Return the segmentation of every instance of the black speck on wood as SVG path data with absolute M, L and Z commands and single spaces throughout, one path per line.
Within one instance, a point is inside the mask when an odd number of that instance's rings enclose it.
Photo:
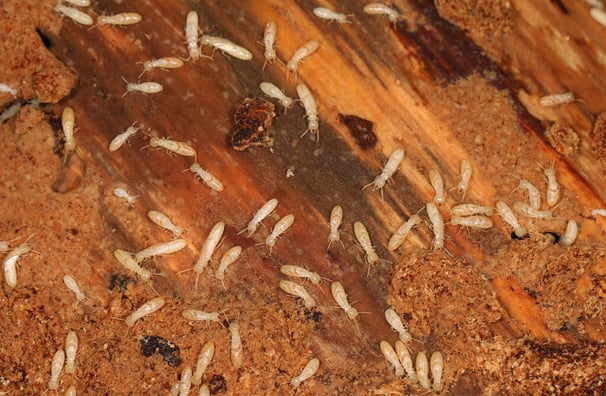
M 373 122 L 357 116 L 355 115 L 351 115 L 339 114 L 339 118 L 349 129 L 352 136 L 360 148 L 365 150 L 373 147 L 377 142 L 377 137 L 373 130 Z

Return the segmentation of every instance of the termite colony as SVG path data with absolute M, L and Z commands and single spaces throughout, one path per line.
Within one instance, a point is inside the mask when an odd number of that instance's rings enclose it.
M 554 166 L 545 167 L 545 202 L 548 208 L 541 208 L 541 190 L 527 180 L 520 180 L 519 188 L 527 192 L 528 202 L 514 202 L 511 207 L 503 201 L 496 202 L 494 207 L 464 202 L 448 208 L 450 191 L 454 189 L 464 199 L 472 177 L 472 163 L 464 158 L 460 163 L 460 181 L 449 191 L 439 169 L 431 169 L 427 174 L 434 198 L 423 207 L 434 234 L 433 249 L 442 249 L 446 246 L 445 224 L 484 229 L 493 227 L 491 216 L 499 215 L 517 238 L 523 238 L 529 233 L 520 223 L 514 212 L 524 217 L 542 220 L 553 220 L 552 210 L 562 198 Z M 405 377 L 408 382 L 439 393 L 443 390 L 444 358 L 440 352 L 434 352 L 428 360 L 426 352 L 418 352 L 414 360 L 409 349 L 412 338 L 396 311 L 390 308 L 385 311 L 385 319 L 399 337 L 394 346 L 386 341 L 379 342 L 379 348 L 398 377 Z M 137 252 L 132 252 L 123 247 L 113 249 L 114 258 L 125 270 L 134 274 L 151 287 L 154 273 L 143 265 L 153 257 L 176 254 L 193 244 L 181 238 L 186 230 L 172 221 L 170 216 L 157 210 L 147 212 L 150 221 L 170 234 L 171 239 L 153 244 Z M 197 291 L 199 278 L 209 265 L 214 265 L 220 257 L 213 276 L 228 290 L 230 273 L 243 253 L 242 246 L 220 247 L 226 226 L 222 220 L 208 229 L 206 240 L 198 242 L 199 257 L 192 267 Z M 189 62 L 200 60 L 204 45 L 240 60 L 249 61 L 254 57 L 247 49 L 224 38 L 201 34 L 197 12 L 191 11 L 186 15 L 184 33 Z M 317 302 L 323 297 L 312 288 L 322 286 L 322 275 L 302 266 L 287 264 L 280 266 L 280 272 L 289 278 L 280 281 L 276 288 L 299 299 L 305 309 L 323 311 Z M 246 363 L 246 348 L 241 336 L 241 322 L 221 317 L 223 312 L 208 312 L 193 308 L 181 309 L 182 319 L 191 323 L 202 322 L 219 327 L 226 321 L 231 344 L 222 347 L 229 352 L 232 367 L 237 370 Z M 196 149 L 190 144 L 165 137 L 149 136 L 148 145 L 192 160 L 189 170 L 216 195 L 226 188 L 216 175 L 197 162 Z M 306 58 L 318 51 L 319 43 L 313 39 L 301 44 L 286 63 L 280 60 L 274 48 L 278 34 L 275 23 L 270 20 L 264 30 L 265 62 L 284 66 L 288 74 L 295 77 Z M 200 350 L 195 366 L 185 365 L 173 390 L 187 395 L 193 386 L 200 386 L 200 395 L 208 390 L 202 379 L 215 354 L 215 341 L 207 341 Z M 67 335 L 64 348 L 56 352 L 50 365 L 49 389 L 57 391 L 63 367 L 68 374 L 74 374 L 78 341 L 77 334 L 71 330 Z M 309 132 L 318 143 L 320 130 L 318 105 L 309 87 L 301 81 L 295 88 L 309 124 L 301 136 Z M 394 148 L 380 173 L 361 189 L 381 190 L 381 196 L 386 185 L 396 174 L 404 158 L 404 149 Z M 9 242 L 0 242 L 0 252 L 7 253 L 4 259 L 5 281 L 11 289 L 17 285 L 16 265 L 19 258 L 32 250 L 27 241 L 11 250 Z M 124 319 L 125 326 L 132 330 L 140 320 L 152 320 L 153 314 L 172 302 L 163 297 L 156 297 L 143 302 Z M 359 220 L 353 223 L 353 233 L 364 253 L 364 261 L 368 264 L 367 275 L 380 260 L 367 226 Z M 345 320 L 359 321 L 360 313 L 342 283 L 338 280 L 331 282 L 330 291 Z M 276 221 L 263 242 L 270 256 L 291 228 L 295 226 L 295 215 L 287 214 Z M 412 214 L 393 233 L 384 246 L 393 253 L 403 246 L 407 238 L 423 221 L 419 214 Z M 278 199 L 272 198 L 261 204 L 241 233 L 251 239 L 261 223 L 278 209 Z M 340 231 L 344 215 L 342 206 L 335 205 L 327 221 L 328 249 L 335 248 L 331 245 L 337 241 L 344 247 Z M 144 61 L 140 76 L 160 70 L 177 69 L 186 65 L 180 57 L 168 56 Z M 75 111 L 70 107 L 65 107 L 61 116 L 66 152 L 76 150 L 75 131 Z M 320 366 L 319 358 L 311 358 L 303 368 L 293 368 L 289 386 L 296 388 L 316 374 Z M 113 15 L 102 15 L 97 18 L 97 26 L 135 24 L 143 19 L 138 13 L 122 13 Z M 107 145 L 110 152 L 118 151 L 145 127 L 135 122 L 121 132 Z M 285 111 L 291 108 L 294 101 L 272 82 L 262 82 L 259 87 L 264 94 L 278 101 Z M 94 21 L 90 15 L 59 1 L 55 7 L 56 11 L 82 25 L 93 25 Z M 126 82 L 126 94 L 157 94 L 163 91 L 163 84 L 156 82 Z M 371 3 L 363 8 L 368 15 L 385 15 L 392 24 L 400 17 L 396 10 L 382 3 Z M 347 15 L 324 8 L 317 8 L 312 11 L 318 18 L 339 23 L 351 23 Z M 76 280 L 70 274 L 63 277 L 64 285 L 75 294 L 77 303 L 91 304 L 91 299 L 82 292 Z M 577 236 L 577 224 L 570 220 L 558 242 L 562 246 L 572 246 Z M 133 208 L 137 203 L 137 197 L 124 186 L 115 186 L 113 194 Z M 570 94 L 542 98 L 541 103 L 546 106 L 568 103 L 574 99 Z M 91 6 L 86 0 L 69 2 L 74 6 L 85 7 Z M 605 209 L 594 209 L 592 216 L 605 216 Z M 451 214 L 445 221 L 443 212 Z

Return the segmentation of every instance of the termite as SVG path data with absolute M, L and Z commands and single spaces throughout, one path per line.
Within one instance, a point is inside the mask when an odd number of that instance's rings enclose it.
M 352 306 L 348 301 L 347 295 L 341 283 L 336 281 L 331 284 L 331 292 L 335 300 L 341 309 L 342 308 L 344 310 L 350 320 L 354 320 L 359 314 L 358 310 Z
M 65 396 L 76 396 L 77 394 L 76 387 L 75 385 L 71 385 L 67 390 L 65 394 Z
M 340 239 L 340 233 L 339 228 L 342 223 L 343 215 L 343 210 L 341 206 L 337 205 L 332 208 L 329 221 L 330 231 L 328 238 L 329 242 L 327 250 L 330 248 L 331 244 L 335 242 L 340 242 L 342 246 L 343 244 Z
M 435 204 L 430 202 L 426 204 L 426 208 L 427 214 L 432 225 L 433 230 L 434 234 L 434 239 L 433 244 L 435 249 L 439 249 L 444 247 L 444 223 L 443 218 L 441 214 L 435 205 Z
M 90 0 L 61 0 L 64 1 L 78 7 L 88 7 L 91 5 Z
M 112 15 L 102 15 L 98 16 L 97 21 L 97 26 L 112 25 L 130 25 L 139 23 L 142 19 L 141 14 L 133 12 L 125 12 Z
M 292 378 L 290 383 L 293 388 L 297 388 L 300 384 L 313 376 L 317 371 L 319 367 L 320 362 L 318 358 L 313 358 L 308 361 L 299 375 Z
M 368 270 L 367 277 L 370 272 L 370 267 L 378 262 L 379 258 L 374 249 L 371 242 L 370 237 L 366 228 L 364 224 L 358 221 L 354 223 L 354 233 L 359 243 L 366 254 L 365 259 L 368 265 Z
M 204 384 L 200 387 L 198 396 L 211 396 L 210 389 L 208 385 Z
M 145 316 L 155 312 L 162 308 L 165 304 L 165 299 L 161 297 L 152 299 L 146 302 L 125 319 L 125 322 L 128 327 L 132 327 L 138 320 Z
M 243 362 L 243 348 L 241 338 L 239 332 L 239 324 L 236 322 L 231 322 L 229 326 L 229 331 L 231 336 L 230 355 L 232 364 L 235 369 L 240 368 Z
M 191 11 L 186 15 L 185 33 L 187 45 L 188 52 L 191 59 L 195 60 L 199 59 L 201 55 L 200 46 L 198 45 L 199 21 L 198 15 L 196 11 Z
M 275 246 L 278 237 L 287 231 L 291 227 L 294 222 L 295 218 L 293 214 L 288 214 L 280 219 L 274 226 L 270 235 L 268 235 L 265 241 L 265 245 L 269 248 L 270 254 L 271 255 L 273 247 Z
M 152 136 L 149 142 L 149 146 L 153 148 L 161 147 L 171 152 L 182 156 L 191 157 L 196 157 L 196 150 L 190 145 L 183 142 L 177 141 L 172 140 L 167 138 L 160 138 Z
M 395 345 L 395 350 L 399 360 L 403 367 L 406 372 L 408 381 L 413 384 L 417 383 L 418 379 L 416 373 L 414 369 L 413 361 L 409 351 L 408 347 L 405 343 L 400 340 L 396 340 Z
M 18 92 L 17 89 L 15 89 L 6 84 L 2 83 L 0 83 L 0 92 L 8 93 L 12 95 L 15 99 Z
M 124 188 L 120 187 L 116 187 L 113 191 L 114 195 L 118 197 L 119 198 L 124 199 L 132 208 L 134 205 L 135 201 L 138 196 L 138 195 L 133 196 L 128 193 Z
M 264 31 L 263 39 L 263 43 L 265 48 L 264 56 L 265 60 L 263 67 L 264 70 L 266 62 L 273 63 L 277 58 L 278 60 L 274 46 L 277 32 L 276 24 L 272 21 L 268 21 L 266 25 Z
M 506 203 L 502 201 L 498 201 L 496 204 L 497 211 L 503 220 L 513 228 L 514 233 L 516 237 L 520 238 L 524 237 L 527 233 L 524 227 L 521 226 L 518 220 L 515 215 L 511 209 Z
M 298 297 L 302 299 L 306 308 L 311 310 L 315 305 L 316 307 L 316 302 L 314 298 L 308 293 L 304 286 L 298 284 L 294 282 L 286 280 L 281 280 L 279 283 L 279 287 L 285 292 L 291 295 Z
M 455 188 L 459 193 L 463 194 L 463 199 L 465 196 L 465 194 L 469 187 L 469 183 L 472 175 L 472 166 L 470 161 L 466 159 L 460 160 L 460 166 L 461 180 Z
M 192 172 L 202 180 L 204 184 L 213 190 L 218 192 L 223 191 L 224 187 L 222 183 L 210 172 L 202 167 L 197 163 L 193 163 L 190 167 L 190 171 Z
M 417 376 L 420 384 L 423 388 L 428 389 L 432 386 L 429 379 L 429 366 L 426 354 L 422 351 L 417 354 L 416 359 L 416 364 L 415 364 Z
M 199 321 L 221 323 L 220 316 L 221 312 L 207 312 L 195 309 L 187 309 L 182 311 L 182 317 L 188 320 L 193 321 Z
M 200 251 L 200 255 L 193 269 L 196 274 L 196 291 L 199 276 L 204 269 L 207 265 L 211 258 L 216 248 L 220 241 L 224 231 L 225 225 L 224 221 L 220 221 L 214 225 L 208 235 Z
M 342 13 L 338 13 L 334 11 L 327 8 L 321 7 L 317 7 L 313 9 L 313 14 L 319 18 L 331 21 L 335 21 L 339 23 L 352 23 L 347 20 L 347 15 Z
M 603 26 L 606 26 L 606 13 L 603 9 L 598 7 L 595 7 L 590 9 L 590 14 L 593 19 L 597 22 Z
M 206 35 L 202 35 L 201 40 L 202 45 L 208 45 L 225 53 L 231 56 L 241 60 L 250 60 L 253 58 L 253 54 L 245 48 L 234 43 L 228 39 Z
M 433 383 L 432 387 L 435 392 L 441 392 L 443 388 L 442 377 L 444 366 L 443 356 L 440 352 L 436 351 L 431 355 L 430 360 L 430 370 L 432 375 Z
M 305 110 L 308 123 L 308 127 L 306 131 L 305 130 L 301 136 L 302 137 L 308 132 L 315 136 L 315 140 L 319 143 L 319 123 L 317 106 L 316 102 L 309 89 L 305 84 L 301 83 L 296 86 L 297 93 Z
M 370 183 L 364 186 L 363 189 L 364 189 L 372 185 L 373 187 L 373 191 L 383 188 L 386 182 L 391 178 L 398 168 L 404 156 L 404 152 L 401 148 L 396 148 L 391 154 L 388 160 L 380 174 Z
M 31 248 L 27 243 L 33 235 L 32 235 L 23 243 L 10 251 L 5 257 L 3 261 L 3 267 L 5 278 L 6 285 L 12 288 L 16 287 L 17 283 L 17 262 L 21 256 L 30 252 Z
M 177 382 L 173 383 L 173 384 L 169 391 L 169 396 L 179 396 L 180 384 L 178 380 Z
M 404 369 L 401 364 L 395 351 L 389 342 L 383 340 L 380 343 L 380 348 L 382 353 L 386 359 L 393 367 L 395 371 L 395 375 L 398 377 L 402 377 L 404 374 Z
M 540 98 L 540 104 L 545 107 L 558 105 L 570 103 L 574 101 L 574 94 L 571 92 L 565 92 L 567 93 L 555 94 L 547 95 Z
M 162 242 L 148 247 L 140 251 L 135 254 L 135 261 L 139 263 L 149 258 L 154 256 L 172 254 L 177 252 L 183 249 L 187 246 L 187 242 L 182 239 L 177 239 L 167 242 Z
M 529 181 L 525 179 L 521 179 L 519 182 L 519 187 L 527 191 L 530 206 L 536 210 L 540 209 L 541 205 L 541 195 L 538 189 Z
M 81 302 L 89 304 L 90 300 L 80 289 L 77 283 L 74 278 L 69 275 L 64 275 L 63 279 L 64 283 L 68 289 L 74 293 L 78 302 Z
M 556 177 L 555 169 L 552 165 L 544 169 L 544 173 L 547 179 L 546 201 L 549 207 L 556 205 L 560 198 L 560 187 Z
M 69 331 L 66 337 L 65 346 L 65 372 L 72 375 L 75 371 L 75 360 L 77 352 L 78 346 L 78 339 L 77 335 L 75 331 Z
M 366 14 L 373 15 L 387 15 L 389 21 L 395 24 L 399 18 L 399 12 L 393 8 L 392 8 L 385 4 L 381 3 L 369 3 L 364 6 L 363 9 Z
M 605 217 L 606 217 L 606 209 L 602 208 L 596 208 L 591 210 L 591 216 L 596 217 L 600 216 Z
M 154 59 L 143 62 L 143 72 L 138 76 L 141 77 L 145 73 L 157 68 L 162 69 L 174 69 L 183 67 L 184 63 L 181 59 L 174 57 L 164 57 L 162 58 Z
M 130 137 L 134 136 L 137 132 L 143 128 L 142 126 L 136 126 L 137 122 L 135 122 L 123 132 L 115 136 L 112 140 L 109 145 L 109 151 L 114 152 L 121 148 L 128 140 Z
M 65 140 L 65 144 L 64 146 L 66 151 L 71 151 L 75 150 L 76 146 L 74 137 L 75 129 L 75 116 L 74 112 L 72 108 L 68 106 L 63 109 L 61 121 L 62 121 L 62 127 L 64 135 Z
M 152 210 L 147 213 L 149 219 L 157 225 L 171 232 L 174 238 L 178 238 L 183 232 L 183 228 L 175 225 L 170 219 L 167 215 L 159 211 Z
M 493 221 L 489 218 L 485 216 L 477 215 L 473 215 L 469 216 L 452 216 L 450 220 L 450 224 L 455 225 L 466 227 L 478 228 L 483 229 L 488 229 L 494 226 Z
M 51 376 L 48 383 L 48 388 L 51 390 L 58 390 L 58 384 L 59 378 L 63 369 L 65 360 L 65 353 L 62 349 L 58 349 L 54 355 L 51 364 Z
M 212 341 L 208 341 L 202 348 L 198 356 L 197 360 L 196 369 L 192 375 L 191 382 L 196 385 L 200 385 L 201 379 L 207 368 L 210 364 L 213 358 L 215 350 L 215 346 Z
M 129 93 L 138 92 L 149 94 L 159 93 L 163 91 L 163 87 L 160 83 L 148 81 L 149 82 L 138 83 L 126 82 L 126 90 L 122 97 Z
M 303 61 L 303 59 L 314 53 L 318 49 L 319 45 L 316 40 L 312 40 L 307 42 L 297 49 L 291 58 L 288 62 L 286 67 L 288 71 L 296 75 L 298 69 L 299 63 Z
M 463 216 L 478 215 L 491 216 L 493 213 L 493 208 L 489 206 L 480 205 L 469 203 L 464 203 L 455 206 L 451 208 L 451 212 L 453 216 Z
M 128 270 L 133 272 L 137 274 L 144 282 L 148 282 L 152 278 L 152 273 L 138 265 L 137 261 L 134 259 L 130 253 L 120 249 L 116 249 L 113 253 L 117 261 Z
M 576 239 L 578 232 L 578 225 L 573 220 L 569 220 L 567 224 L 566 230 L 564 234 L 561 236 L 558 242 L 559 246 L 571 246 L 574 242 Z
M 270 82 L 261 82 L 259 87 L 263 93 L 272 98 L 277 99 L 284 108 L 286 113 L 287 109 L 291 108 L 293 103 L 293 99 L 285 95 L 283 91 L 277 86 Z
M 239 257 L 242 251 L 242 246 L 234 246 L 224 253 L 221 258 L 220 264 L 215 273 L 215 277 L 223 282 L 225 278 L 225 272 L 229 266 L 235 262 Z
M 91 16 L 79 10 L 65 5 L 60 2 L 58 2 L 54 8 L 55 11 L 71 19 L 75 22 L 80 24 L 89 26 L 93 25 L 94 21 Z
M 188 396 L 191 389 L 191 385 L 192 369 L 190 366 L 185 366 L 181 373 L 181 374 L 179 386 L 179 396 Z
M 414 214 L 395 231 L 391 237 L 388 243 L 388 250 L 393 251 L 400 247 L 412 229 L 416 226 L 420 224 L 421 220 L 420 216 Z
M 530 205 L 524 202 L 513 202 L 513 208 L 517 213 L 526 217 L 534 218 L 539 219 L 549 220 L 553 218 L 551 210 L 539 210 L 534 208 Z
M 303 278 L 310 280 L 313 284 L 318 285 L 320 282 L 321 278 L 319 274 L 315 272 L 310 271 L 302 267 L 293 265 L 283 265 L 280 267 L 280 271 L 287 276 Z
M 258 226 L 262 221 L 264 219 L 270 214 L 274 211 L 278 204 L 278 200 L 274 198 L 264 203 L 259 210 L 257 210 L 245 229 L 239 232 L 241 233 L 245 231 L 248 231 L 247 237 L 251 237 L 258 227 Z
M 442 177 L 440 173 L 435 169 L 431 169 L 429 172 L 429 179 L 432 186 L 434 188 L 435 194 L 433 201 L 437 204 L 441 204 L 445 202 L 444 191 L 444 185 Z
M 412 337 L 406 329 L 403 324 L 400 317 L 393 308 L 389 308 L 385 310 L 384 315 L 386 320 L 392 328 L 392 329 L 396 331 L 399 335 L 400 340 L 406 344 L 408 344 L 412 341 Z

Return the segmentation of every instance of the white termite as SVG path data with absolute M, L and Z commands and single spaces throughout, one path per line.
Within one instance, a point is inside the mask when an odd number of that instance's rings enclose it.
M 592 7 L 598 8 L 600 9 L 604 9 L 604 4 L 603 4 L 602 0 L 584 0 L 585 2 L 586 3 Z
M 211 341 L 206 342 L 200 352 L 197 359 L 196 368 L 191 378 L 191 382 L 196 385 L 200 385 L 202 377 L 206 370 L 210 364 L 214 356 L 215 350 L 215 344 Z
M 375 265 L 379 260 L 379 258 L 375 251 L 366 227 L 363 223 L 358 221 L 354 223 L 354 233 L 359 243 L 366 254 L 365 259 L 368 265 L 368 274 L 370 271 L 370 266 Z
M 529 203 L 532 208 L 536 210 L 540 209 L 541 205 L 541 195 L 539 190 L 529 181 L 525 179 L 521 179 L 519 182 L 519 188 L 526 190 L 528 195 Z
M 174 238 L 178 238 L 183 232 L 183 228 L 178 226 L 173 223 L 167 215 L 159 211 L 152 210 L 147 213 L 148 217 L 152 222 L 161 227 L 171 232 Z
M 84 12 L 74 8 L 65 5 L 60 2 L 58 2 L 54 8 L 55 11 L 69 18 L 73 21 L 80 24 L 89 26 L 93 25 L 94 21 L 92 17 Z
M 179 394 L 180 382 L 178 381 L 174 383 L 173 384 L 169 391 L 169 396 L 179 396 Z
M 262 92 L 268 96 L 272 98 L 277 99 L 280 103 L 286 110 L 292 107 L 293 103 L 293 99 L 285 95 L 283 91 L 277 86 L 270 82 L 261 82 L 259 86 Z
M 134 206 L 135 201 L 138 196 L 138 195 L 133 196 L 128 193 L 124 188 L 120 187 L 116 187 L 113 191 L 114 195 L 126 201 L 131 207 Z
M 453 216 L 463 216 L 478 215 L 491 216 L 493 213 L 493 208 L 489 206 L 479 205 L 471 203 L 464 203 L 455 206 L 451 208 L 451 212 Z
M 566 230 L 565 232 L 560 238 L 558 242 L 559 246 L 570 246 L 573 244 L 577 237 L 578 231 L 578 225 L 573 220 L 569 220 L 567 224 Z
M 193 321 L 199 321 L 210 322 L 221 323 L 220 316 L 221 312 L 207 312 L 195 309 L 187 309 L 182 311 L 182 317 L 188 320 Z
M 519 238 L 524 237 L 527 233 L 524 227 L 521 226 L 518 220 L 513 212 L 510 207 L 506 203 L 502 201 L 498 201 L 496 204 L 496 209 L 499 214 L 503 220 L 512 227 L 515 235 Z
M 230 353 L 231 361 L 234 368 L 237 369 L 241 367 L 243 363 L 243 347 L 241 338 L 239 332 L 239 326 L 238 322 L 231 322 L 229 326 L 229 330 L 231 338 Z
M 202 45 L 208 45 L 225 53 L 235 58 L 242 60 L 250 60 L 253 58 L 253 54 L 245 48 L 236 44 L 229 40 L 224 38 L 211 36 L 207 35 L 203 35 L 201 38 Z
M 275 245 L 278 237 L 283 234 L 291 227 L 294 222 L 295 218 L 293 214 L 288 214 L 280 219 L 274 226 L 270 235 L 268 235 L 265 241 L 265 244 L 269 249 L 271 255 L 273 248 Z
M 187 45 L 188 52 L 191 59 L 196 60 L 200 58 L 201 54 L 199 43 L 199 18 L 197 12 L 191 11 L 186 15 L 185 33 Z
M 523 216 L 533 218 L 540 219 L 549 220 L 553 218 L 551 210 L 539 210 L 534 208 L 530 205 L 524 202 L 513 202 L 513 209 L 519 214 Z
M 32 248 L 25 242 L 12 250 L 6 255 L 3 261 L 3 268 L 5 277 L 5 281 L 7 285 L 11 288 L 16 287 L 17 283 L 17 262 L 21 256 L 30 252 Z
M 459 193 L 463 194 L 464 198 L 465 194 L 469 187 L 469 183 L 472 175 L 472 167 L 471 163 L 468 159 L 464 159 L 460 161 L 460 168 L 461 180 L 455 188 Z
M 400 340 L 406 344 L 409 344 L 412 340 L 412 336 L 404 326 L 399 315 L 397 313 L 393 308 L 387 308 L 384 313 L 385 318 L 388 323 L 399 335 Z
M 301 83 L 296 86 L 297 93 L 305 110 L 308 123 L 308 127 L 301 136 L 303 136 L 308 132 L 315 136 L 315 140 L 319 142 L 319 122 L 318 115 L 317 104 L 315 100 L 308 87 L 305 84 Z
M 540 105 L 548 107 L 557 105 L 570 103 L 574 101 L 574 94 L 571 92 L 565 92 L 567 93 L 555 94 L 547 95 L 540 98 Z
M 8 93 L 12 95 L 15 98 L 18 92 L 17 89 L 15 89 L 6 84 L 2 83 L 0 83 L 0 92 Z
M 399 18 L 399 14 L 397 10 L 383 3 L 369 3 L 364 6 L 363 9 L 366 14 L 373 15 L 386 15 L 391 23 L 396 23 Z
M 359 313 L 360 312 L 349 303 L 347 295 L 341 283 L 336 281 L 331 284 L 331 292 L 335 300 L 341 309 L 342 308 L 344 310 L 350 320 L 356 319 Z
M 204 184 L 213 190 L 218 192 L 223 191 L 224 187 L 220 180 L 217 179 L 212 173 L 207 170 L 203 168 L 197 163 L 193 163 L 190 167 L 190 171 L 192 172 L 202 180 Z
M 152 245 L 140 251 L 135 254 L 135 261 L 139 263 L 151 257 L 162 255 L 166 255 L 175 253 L 183 249 L 187 246 L 187 242 L 182 239 L 176 239 L 171 241 L 158 243 L 159 244 Z
M 544 173 L 547 179 L 547 183 L 546 200 L 548 206 L 552 207 L 557 204 L 560 198 L 560 187 L 556 177 L 555 169 L 552 165 L 544 169 Z
M 64 283 L 68 289 L 74 293 L 78 302 L 89 303 L 90 299 L 81 291 L 77 283 L 73 277 L 69 275 L 64 275 L 63 279 Z
M 211 396 L 210 389 L 208 385 L 204 384 L 200 387 L 199 391 L 198 396 Z
M 7 253 L 10 249 L 10 241 L 0 241 L 0 253 Z
M 395 375 L 398 377 L 404 376 L 404 369 L 401 364 L 395 351 L 389 342 L 383 340 L 380 343 L 380 348 L 382 353 L 385 358 L 393 367 L 395 371 Z
M 264 54 L 265 60 L 263 67 L 264 68 L 266 62 L 273 63 L 277 58 L 275 47 L 275 42 L 277 31 L 276 24 L 272 21 L 268 21 L 264 29 L 263 42 L 265 50 Z
M 220 264 L 215 273 L 215 277 L 223 282 L 225 278 L 225 273 L 229 266 L 233 264 L 239 257 L 242 251 L 243 250 L 241 246 L 234 246 L 227 251 L 223 254 L 220 260 Z
M 603 9 L 598 7 L 595 7 L 590 9 L 590 14 L 593 19 L 597 22 L 603 26 L 606 26 L 606 13 Z
M 58 349 L 54 355 L 51 364 L 51 376 L 48 383 L 48 388 L 51 390 L 58 390 L 58 383 L 60 375 L 63 370 L 65 359 L 65 353 L 63 349 Z
M 134 136 L 137 132 L 143 128 L 142 126 L 136 126 L 137 122 L 135 122 L 123 132 L 115 136 L 112 140 L 109 145 L 109 151 L 114 152 L 121 148 L 128 140 L 130 137 Z
M 66 391 L 65 396 L 76 396 L 77 394 L 76 386 L 75 385 L 71 385 Z
M 342 223 L 343 215 L 343 210 L 341 206 L 337 205 L 332 208 L 329 222 L 330 230 L 328 238 L 329 242 L 327 250 L 328 250 L 333 242 L 339 242 L 343 245 L 340 239 L 340 233 L 339 228 Z
M 183 67 L 184 63 L 180 58 L 172 57 L 164 57 L 162 58 L 154 59 L 143 62 L 143 71 L 140 76 L 141 76 L 145 73 L 150 71 L 154 69 L 174 69 Z
M 88 7 L 91 5 L 90 0 L 61 0 L 70 4 L 78 7 Z
M 208 235 L 200 251 L 200 255 L 193 269 L 196 274 L 196 290 L 199 276 L 211 259 L 212 256 L 223 235 L 225 224 L 223 221 L 220 221 L 214 225 Z
M 148 282 L 152 278 L 152 273 L 138 265 L 137 261 L 133 257 L 129 252 L 120 249 L 116 249 L 113 253 L 117 261 L 128 270 L 133 272 L 137 274 L 144 282 Z
M 165 138 L 160 138 L 152 136 L 149 142 L 149 146 L 154 148 L 159 147 L 163 148 L 173 153 L 183 156 L 192 157 L 196 157 L 196 150 L 190 145 L 186 143 Z
M 149 94 L 159 93 L 163 91 L 163 87 L 160 83 L 148 81 L 149 82 L 136 83 L 130 82 L 126 82 L 126 90 L 122 97 L 129 93 L 138 92 Z
M 426 208 L 427 214 L 432 225 L 434 236 L 433 245 L 435 249 L 439 249 L 444 247 L 444 223 L 443 218 L 441 214 L 435 205 L 435 204 L 430 202 L 426 204 Z
M 282 265 L 279 270 L 284 274 L 288 276 L 302 278 L 310 280 L 314 284 L 316 285 L 320 283 L 321 278 L 319 274 L 315 272 L 310 271 L 302 267 L 293 265 Z
M 473 228 L 486 229 L 493 227 L 493 221 L 489 218 L 485 216 L 477 215 L 472 215 L 470 216 L 452 216 L 450 220 L 450 224 Z
M 132 12 L 124 12 L 120 13 L 111 15 L 101 15 L 97 17 L 97 25 L 101 26 L 108 25 L 130 25 L 139 23 L 142 19 L 142 15 L 138 13 Z
M 429 179 L 432 186 L 435 192 L 435 195 L 433 201 L 437 204 L 441 204 L 445 202 L 444 191 L 444 184 L 443 179 L 440 173 L 435 169 L 431 169 L 429 172 Z
M 327 8 L 323 7 L 317 7 L 313 9 L 313 14 L 318 17 L 322 19 L 333 21 L 333 20 L 339 23 L 352 23 L 347 20 L 347 14 L 339 13 Z
M 437 351 L 431 354 L 430 361 L 430 369 L 432 376 L 433 382 L 432 387 L 435 392 L 441 392 L 443 388 L 442 378 L 444 366 L 444 362 L 442 354 Z
M 294 282 L 286 280 L 281 280 L 279 283 L 280 290 L 281 289 L 288 294 L 298 297 L 302 299 L 306 308 L 311 309 L 316 306 L 316 302 L 314 298 L 308 293 L 304 286 L 298 284 Z
M 596 217 L 600 216 L 605 217 L 606 217 L 606 208 L 596 208 L 591 210 L 591 216 Z
M 420 384 L 423 388 L 428 389 L 432 386 L 429 379 L 429 367 L 428 360 L 426 355 L 424 351 L 417 353 L 416 360 L 416 364 L 415 364 L 417 376 Z
M 314 53 L 318 49 L 319 45 L 318 41 L 312 40 L 307 42 L 300 47 L 296 50 L 291 58 L 288 62 L 286 67 L 289 72 L 296 74 L 298 69 L 299 63 L 303 62 L 303 59 Z
M 370 183 L 364 186 L 363 189 L 364 189 L 372 185 L 374 190 L 382 189 L 387 181 L 391 178 L 398 168 L 400 164 L 404 157 L 404 152 L 401 148 L 396 148 L 391 154 L 388 160 L 380 174 Z
M 413 360 L 407 345 L 400 340 L 396 340 L 395 345 L 395 350 L 399 360 L 407 375 L 407 379 L 409 382 L 414 384 L 418 382 L 418 379 L 415 371 L 414 366 Z
M 75 331 L 69 331 L 66 337 L 65 346 L 65 372 L 72 375 L 75 371 L 75 362 L 78 346 L 78 337 Z
M 190 392 L 192 381 L 191 383 L 192 372 L 192 368 L 189 366 L 184 367 L 184 368 L 181 373 L 179 391 L 179 396 L 188 396 Z
M 297 388 L 300 384 L 315 375 L 319 367 L 320 361 L 316 358 L 311 358 L 308 362 L 304 367 L 299 375 L 292 378 L 290 383 L 293 388 Z
M 247 237 L 251 237 L 258 227 L 259 224 L 270 214 L 274 211 L 278 204 L 278 200 L 274 198 L 264 203 L 259 210 L 257 210 L 245 229 L 239 232 L 241 233 L 245 231 L 248 231 Z
M 74 112 L 72 108 L 68 106 L 63 109 L 61 121 L 62 121 L 62 127 L 64 135 L 65 141 L 65 147 L 64 145 L 66 151 L 71 151 L 75 150 L 76 146 L 74 135 L 75 131 L 75 116 Z
M 162 308 L 165 304 L 165 299 L 161 297 L 152 299 L 146 302 L 125 319 L 125 322 L 128 327 L 132 327 L 137 321 L 143 317 L 155 312 Z
M 388 250 L 393 251 L 400 247 L 410 232 L 413 228 L 421 223 L 421 218 L 416 214 L 414 214 L 395 231 L 391 237 L 388 243 Z

